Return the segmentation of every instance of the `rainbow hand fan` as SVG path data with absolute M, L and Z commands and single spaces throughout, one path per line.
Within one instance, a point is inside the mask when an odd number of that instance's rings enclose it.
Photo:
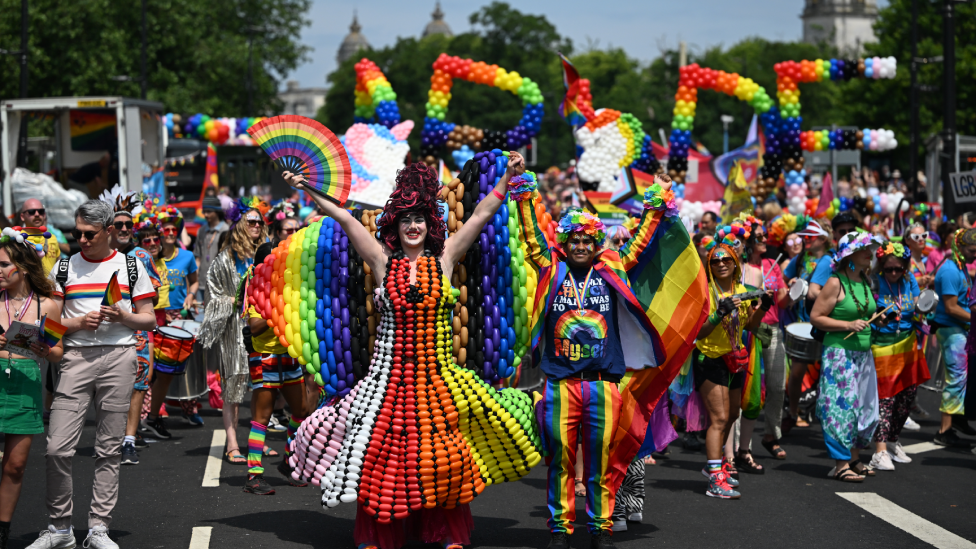
M 352 173 L 346 150 L 334 133 L 317 121 L 299 115 L 282 115 L 264 119 L 250 127 L 247 131 L 254 140 L 271 158 L 282 169 L 302 174 L 306 180 L 305 186 L 342 206 L 347 199 L 351 186 Z

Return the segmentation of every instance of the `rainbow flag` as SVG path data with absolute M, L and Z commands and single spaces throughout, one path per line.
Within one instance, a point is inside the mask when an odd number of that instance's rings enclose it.
M 910 336 L 896 343 L 886 346 L 872 345 L 878 382 L 878 393 L 879 399 L 889 398 L 893 397 L 909 386 L 920 384 L 931 378 L 924 353 L 918 346 L 916 332 L 911 332 Z
M 448 168 L 446 164 L 443 160 L 439 160 L 439 177 L 442 184 L 446 185 L 450 183 L 455 177 L 452 171 Z
M 69 110 L 69 125 L 71 149 L 75 151 L 103 151 L 110 148 L 114 149 L 117 145 L 115 111 L 111 109 L 95 109 L 93 110 Z
M 572 126 L 577 127 L 584 125 L 587 121 L 577 106 L 579 95 L 579 83 L 580 77 L 578 72 L 570 61 L 563 54 L 557 53 L 562 63 L 564 85 L 566 92 L 563 100 L 559 108 L 560 115 Z
M 110 306 L 114 305 L 122 300 L 122 291 L 118 281 L 118 271 L 115 271 L 111 277 L 109 282 L 106 287 L 102 302 L 102 305 L 106 306 Z
M 741 404 L 742 416 L 747 419 L 757 419 L 762 409 L 765 401 L 764 369 L 762 362 L 762 342 L 751 333 L 746 336 L 746 344 L 749 349 L 749 365 L 745 373 L 745 378 L 741 396 Z
M 48 345 L 50 347 L 54 347 L 62 339 L 66 332 L 66 327 L 54 320 L 48 318 L 46 314 L 41 324 L 41 341 Z

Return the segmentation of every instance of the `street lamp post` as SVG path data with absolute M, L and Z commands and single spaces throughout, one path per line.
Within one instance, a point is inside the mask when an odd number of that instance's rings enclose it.
M 729 124 L 735 120 L 732 116 L 724 114 L 719 117 L 723 125 L 723 153 L 728 153 L 729 151 L 728 130 Z

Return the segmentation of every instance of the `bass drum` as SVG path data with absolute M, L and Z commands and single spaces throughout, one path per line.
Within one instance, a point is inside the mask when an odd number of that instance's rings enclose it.
M 785 346 L 786 354 L 792 359 L 812 364 L 820 360 L 822 352 L 822 344 L 814 339 L 812 335 L 812 324 L 805 322 L 797 322 L 787 325 L 785 332 Z
M 167 399 L 180 400 L 187 400 L 200 399 L 206 396 L 209 391 L 207 380 L 207 370 L 205 360 L 206 352 L 199 341 L 194 341 L 192 354 L 186 359 L 185 375 L 174 377 L 167 394 Z M 181 329 L 192 334 L 195 339 L 199 332 L 201 323 L 191 320 L 177 320 L 170 323 L 170 326 Z

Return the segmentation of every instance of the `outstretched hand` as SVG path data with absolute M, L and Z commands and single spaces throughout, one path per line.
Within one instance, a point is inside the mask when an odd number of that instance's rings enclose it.
M 506 171 L 511 178 L 517 175 L 522 175 L 525 171 L 525 161 L 521 154 L 514 151 L 510 151 Z

